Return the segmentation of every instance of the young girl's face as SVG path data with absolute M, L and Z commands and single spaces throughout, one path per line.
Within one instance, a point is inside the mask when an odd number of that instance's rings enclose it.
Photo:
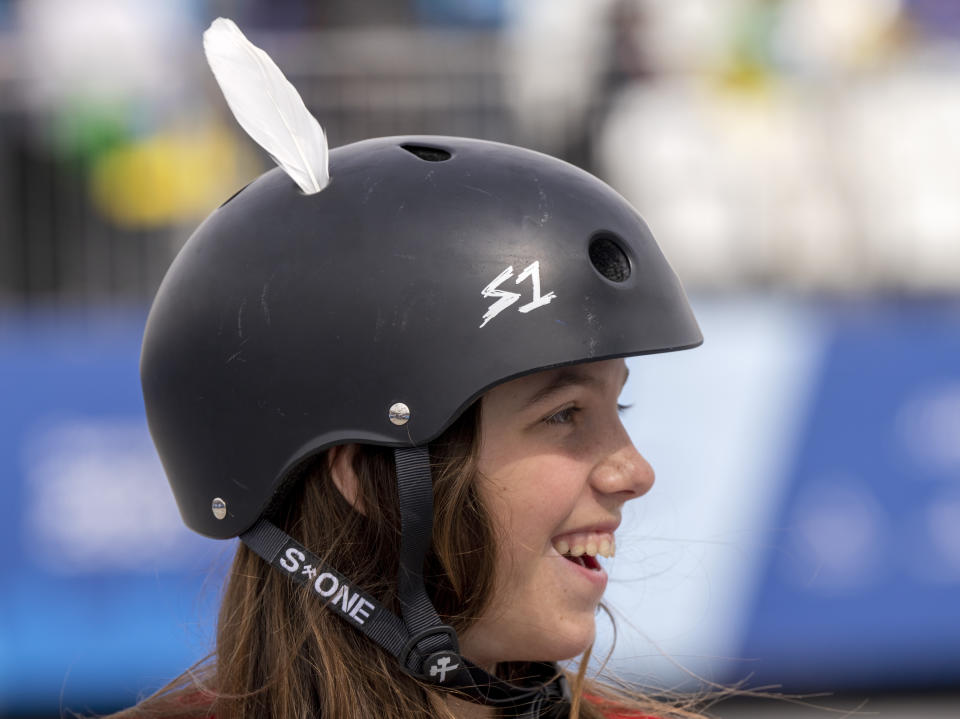
M 583 557 L 575 563 L 561 554 L 571 548 L 597 553 L 610 551 L 624 502 L 647 493 L 654 481 L 654 471 L 633 445 L 620 420 L 617 400 L 628 373 L 623 360 L 608 360 L 541 372 L 498 386 L 483 397 L 479 492 L 500 534 L 494 596 L 486 612 L 460 637 L 463 654 L 482 667 L 500 662 L 529 660 L 552 661 L 569 658 L 583 652 L 594 640 L 596 610 L 608 578 L 596 558 Z

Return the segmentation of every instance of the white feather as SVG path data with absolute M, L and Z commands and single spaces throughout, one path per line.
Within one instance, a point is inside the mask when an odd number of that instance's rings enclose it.
M 307 109 L 298 93 L 266 52 L 250 43 L 233 21 L 218 17 L 204 33 L 203 42 L 207 60 L 232 112 L 243 129 L 272 156 L 275 161 L 307 195 L 321 191 L 329 182 L 327 141 L 321 126 Z

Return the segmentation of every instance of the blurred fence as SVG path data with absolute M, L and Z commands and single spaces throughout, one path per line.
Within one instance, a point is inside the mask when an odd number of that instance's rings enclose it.
M 287 73 L 336 146 L 364 138 L 398 134 L 453 134 L 517 143 L 556 154 L 602 175 L 639 208 L 690 289 L 792 288 L 817 291 L 956 292 L 960 286 L 959 142 L 951 128 L 960 116 L 960 92 L 952 79 L 960 68 L 960 53 L 921 45 L 899 48 L 880 65 L 818 76 L 776 67 L 720 67 L 715 71 L 644 68 L 623 72 L 622 27 L 608 26 L 593 43 L 571 49 L 558 37 L 555 50 L 520 27 L 507 30 L 366 28 L 300 32 L 251 33 Z M 204 215 L 269 164 L 229 115 L 196 44 L 181 62 L 185 91 L 128 108 L 50 107 L 28 102 L 24 86 L 35 75 L 17 64 L 16 38 L 0 39 L 0 91 L 0 303 L 90 303 L 148 301 L 179 247 Z M 72 149 L 64 150 L 63 135 L 71 133 Z
M 353 30 L 299 35 L 261 35 L 258 40 L 284 70 L 327 131 L 332 147 L 363 139 L 394 134 L 447 134 L 516 141 L 506 98 L 503 36 L 496 33 L 466 31 L 404 30 L 394 28 Z
M 325 128 L 332 147 L 368 137 L 398 134 L 451 134 L 517 142 L 505 96 L 505 80 L 501 37 L 493 33 L 391 29 L 260 35 L 254 38 L 277 60 Z M 37 141 L 37 128 L 56 123 L 51 114 L 8 100 L 0 106 L 0 302 L 101 302 L 115 300 L 143 301 L 151 297 L 170 261 L 197 221 L 134 228 L 113 222 L 91 202 L 89 163 Z M 211 78 L 203 102 L 228 114 Z M 4 77 L 7 90 L 16 85 L 17 77 Z M 15 55 L 8 45 L 1 50 L 5 56 Z M 206 72 L 205 65 L 198 64 L 197 73 Z M 250 177 L 237 179 L 241 186 Z M 242 132 L 232 124 L 238 138 Z

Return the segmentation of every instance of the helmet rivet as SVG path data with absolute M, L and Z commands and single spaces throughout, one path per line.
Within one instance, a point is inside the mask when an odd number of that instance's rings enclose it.
M 216 519 L 221 520 L 225 518 L 227 513 L 226 504 L 223 499 L 218 497 L 213 499 L 211 507 L 211 511 Z
M 388 415 L 391 422 L 396 425 L 404 425 L 410 420 L 410 409 L 406 404 L 399 402 L 392 405 L 389 409 Z

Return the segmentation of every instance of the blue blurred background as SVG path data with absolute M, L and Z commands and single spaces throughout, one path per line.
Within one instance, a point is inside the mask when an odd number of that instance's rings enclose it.
M 206 540 L 183 530 L 146 430 L 137 372 L 140 337 L 150 299 L 173 256 L 200 219 L 270 163 L 234 124 L 201 55 L 200 33 L 216 15 L 231 16 L 288 74 L 336 145 L 372 136 L 408 133 L 468 135 L 525 145 L 566 158 L 604 177 L 639 208 L 689 291 L 707 340 L 696 352 L 631 359 L 628 428 L 659 474 L 655 491 L 631 508 L 620 536 L 609 596 L 620 626 L 611 667 L 646 686 L 692 689 L 704 681 L 782 686 L 789 691 L 910 696 L 909 716 L 924 716 L 925 698 L 935 696 L 946 717 L 960 711 L 960 558 L 960 5 L 950 0 L 391 0 L 296 2 L 169 0 L 0 0 L 0 621 L 0 716 L 55 716 L 62 710 L 108 710 L 127 705 L 209 652 L 219 588 L 233 545 Z M 603 655 L 613 632 L 604 624 L 596 654 Z

